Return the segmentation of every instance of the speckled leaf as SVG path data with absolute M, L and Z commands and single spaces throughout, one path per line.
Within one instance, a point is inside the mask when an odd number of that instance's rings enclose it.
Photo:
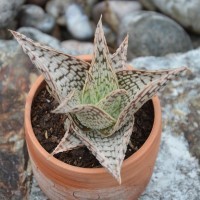
M 52 153 L 52 155 L 62 152 L 71 150 L 75 148 L 77 148 L 84 145 L 83 144 L 78 138 L 77 138 L 75 134 L 73 134 L 73 130 L 70 129 L 70 120 L 67 118 L 65 122 L 65 129 L 66 131 L 64 136 L 61 140 L 59 144 L 57 146 Z
M 134 96 L 148 85 L 149 83 L 154 81 L 155 80 L 163 79 L 161 78 L 164 77 L 169 74 L 176 74 L 182 71 L 182 69 L 184 70 L 186 68 L 181 68 L 181 69 L 176 69 L 157 71 L 152 71 L 134 70 L 121 70 L 116 73 L 118 80 L 119 86 L 121 89 L 125 89 L 129 94 L 131 98 L 134 98 Z
M 104 98 L 100 100 L 101 101 L 97 104 L 97 108 L 98 107 L 105 111 L 109 114 L 114 118 L 117 119 L 118 116 L 124 107 L 128 104 L 129 100 L 129 97 L 127 91 L 123 89 L 118 89 L 111 92 L 111 93 Z
M 75 125 L 72 126 L 77 137 L 82 141 L 98 160 L 101 164 L 103 166 L 107 169 L 118 182 L 121 183 L 121 176 L 120 174 L 122 163 L 124 159 L 127 148 L 127 146 L 131 136 L 133 127 L 133 123 L 128 123 L 124 126 L 118 131 L 113 135 L 109 137 L 102 137 L 102 135 L 96 131 L 92 131 L 84 132 L 81 130 Z
M 124 121 L 130 120 L 137 110 L 145 103 L 150 99 L 159 91 L 164 88 L 164 87 L 167 83 L 169 81 L 175 77 L 178 74 L 188 69 L 186 67 L 182 67 L 176 69 L 170 70 L 159 78 L 158 78 L 151 82 L 149 80 L 148 84 L 141 88 L 143 89 L 139 90 L 138 91 L 131 101 L 124 109 L 120 114 L 117 122 L 113 128 L 112 132 L 113 131 L 114 132 L 124 125 Z
M 118 83 L 117 78 L 113 70 L 111 65 L 111 61 L 109 57 L 109 53 L 104 34 L 102 26 L 101 18 L 97 25 L 97 28 L 95 33 L 94 46 L 94 53 L 91 64 L 91 67 L 89 71 L 89 74 L 91 78 L 88 78 L 84 87 L 83 95 L 84 95 L 92 91 L 98 92 L 97 97 L 99 93 L 100 95 L 100 99 L 101 97 L 103 98 L 104 97 L 112 91 L 118 88 Z
M 60 103 L 58 107 L 51 112 L 54 113 L 66 113 L 66 114 L 70 112 L 72 109 L 76 108 L 76 106 L 80 105 L 80 101 L 79 97 L 80 93 L 79 95 L 80 92 L 74 89 L 71 90 L 71 91 L 64 100 Z
M 111 57 L 112 67 L 116 70 L 120 69 L 124 69 L 126 64 L 127 59 L 127 55 L 128 41 L 128 36 L 126 36 L 126 37 L 122 43 L 121 43 L 119 47 L 114 54 L 109 57 Z
M 116 121 L 114 118 L 101 109 L 93 105 L 80 105 L 76 106 L 71 109 L 65 109 L 65 105 L 63 104 L 61 104 L 57 109 L 52 112 L 57 113 L 65 113 L 63 114 L 70 113 L 75 114 L 75 115 L 82 125 L 86 126 L 88 128 L 97 130 L 106 128 L 113 125 Z
M 86 76 L 86 72 L 90 69 L 90 64 L 87 63 L 79 59 L 69 55 L 63 53 L 42 44 L 35 42 L 29 38 L 24 35 L 17 32 L 11 31 L 11 32 L 22 47 L 25 53 L 29 56 L 31 60 L 36 66 L 43 75 L 44 75 L 45 79 L 51 90 L 51 92 L 57 100 L 61 102 L 65 98 L 72 88 L 76 88 L 78 90 L 82 89 L 85 82 Z
M 81 122 L 80 123 L 87 127 L 92 129 L 97 130 L 103 129 L 111 126 L 117 121 L 103 110 L 92 105 L 90 106 L 79 106 L 77 109 L 77 111 L 75 111 L 77 119 Z

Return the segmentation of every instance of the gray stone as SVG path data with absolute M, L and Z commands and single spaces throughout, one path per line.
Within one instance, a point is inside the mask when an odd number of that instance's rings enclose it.
M 86 14 L 90 17 L 92 16 L 92 12 L 96 3 L 98 3 L 98 0 L 85 0 L 83 4 L 83 1 L 82 4 L 81 4 Z M 81 2 L 80 0 L 79 2 Z
M 11 60 L 16 54 L 18 47 L 19 47 L 16 41 L 17 40 L 0 40 L 0 70 L 6 66 L 8 65 Z
M 189 199 L 196 200 L 200 197 L 200 178 L 199 174 L 200 170 L 198 163 L 200 163 L 200 138 L 199 129 L 200 125 L 199 121 L 200 111 L 200 78 L 199 80 L 200 69 L 199 65 L 200 61 L 200 48 L 181 54 L 171 54 L 165 57 L 145 57 L 133 59 L 130 64 L 136 68 L 140 69 L 157 70 L 159 69 L 174 68 L 187 65 L 191 72 L 188 71 L 185 76 L 171 82 L 161 94 L 160 99 L 163 106 L 162 110 L 163 116 L 163 135 L 161 147 L 152 179 L 147 189 L 141 198 L 141 200 L 161 199 L 166 200 L 171 199 L 180 200 L 185 200 Z M 191 156 L 191 154 L 197 158 L 198 160 Z M 187 140 L 184 139 L 184 135 Z M 189 148 L 190 154 L 188 151 Z
M 171 199 L 176 200 L 197 200 L 200 195 L 200 187 L 199 189 L 200 181 L 199 172 L 200 168 L 196 159 L 189 154 L 188 149 L 188 145 L 183 136 L 173 136 L 169 127 L 163 131 L 163 133 L 161 145 L 153 175 L 149 184 L 145 191 L 139 199 L 142 200 L 151 200 L 158 199 L 167 200 Z
M 45 7 L 46 12 L 53 16 L 56 20 L 56 23 L 61 26 L 66 26 L 64 14 L 65 12 L 65 10 L 70 3 L 70 1 L 66 0 L 51 0 L 49 1 L 48 1 Z
M 27 56 L 26 57 L 15 40 L 6 41 L 0 40 L 0 67 L 1 65 L 0 74 L 0 97 L 1 101 L 0 112 L 0 176 L 0 200 L 18 200 L 27 199 L 27 192 L 26 194 L 27 187 L 28 177 L 26 173 L 26 167 L 28 158 L 24 138 L 23 118 L 24 106 L 26 95 L 29 90 L 30 83 L 29 80 L 29 73 L 33 68 Z
M 192 45 L 191 41 L 189 37 L 182 27 L 172 20 L 160 14 L 154 12 L 146 11 L 138 12 L 127 15 L 122 21 L 119 31 L 118 44 L 120 44 L 124 38 L 127 33 L 129 34 L 129 43 L 128 58 L 130 59 L 134 57 L 141 56 L 148 56 L 152 55 L 157 56 L 161 56 L 170 53 L 180 52 L 184 52 L 192 49 Z
M 94 30 L 89 20 L 88 16 L 84 14 L 81 8 L 78 4 L 72 4 L 68 6 L 65 11 L 65 17 L 67 28 L 74 38 L 78 39 L 82 39 L 82 40 L 91 38 L 94 34 Z
M 93 19 L 97 22 L 102 14 L 104 15 L 106 11 L 107 12 L 108 8 L 111 12 L 115 13 L 119 20 L 120 22 L 124 16 L 135 11 L 137 11 L 141 10 L 141 4 L 137 1 L 125 1 L 127 2 L 122 1 L 118 1 L 114 0 L 114 1 L 105 2 L 105 1 L 99 3 L 94 6 L 93 11 Z
M 38 29 L 43 32 L 48 33 L 52 32 L 55 26 L 55 21 L 54 17 L 48 14 L 46 14 L 42 8 L 36 5 L 26 4 L 28 5 L 24 5 L 21 10 L 19 15 L 20 21 L 20 25 L 22 26 L 33 27 Z
M 116 34 L 119 26 L 119 20 L 116 14 L 112 9 L 110 5 L 111 5 L 111 2 L 105 1 L 107 2 L 102 2 L 96 5 L 93 10 L 93 18 L 96 24 L 97 24 L 101 16 L 102 16 L 102 20 L 104 23 L 105 24 L 109 26 L 111 30 L 115 32 Z
M 67 0 L 51 0 L 49 1 L 48 1 L 45 7 L 46 12 L 55 17 L 56 19 L 62 16 L 66 7 L 69 5 L 69 1 Z
M 0 28 L 6 28 L 11 22 L 12 24 L 12 22 L 16 16 L 18 11 L 23 3 L 24 3 L 24 0 L 10 0 L 8 1 L 4 0 L 0 0 L 0 11 L 1 15 L 0 20 Z
M 31 200 L 48 200 L 48 199 L 44 193 L 43 193 L 38 185 L 38 184 L 34 177 L 33 176 L 32 184 L 30 190 L 29 196 L 28 199 Z
M 17 31 L 36 41 L 43 43 L 54 48 L 59 51 L 72 55 L 91 54 L 93 50 L 93 44 L 89 42 L 80 42 L 73 40 L 69 40 L 60 42 L 59 40 L 53 37 L 38 30 L 34 28 L 28 27 L 22 27 L 17 30 Z
M 92 54 L 93 52 L 93 43 L 87 42 L 81 42 L 74 40 L 68 40 L 66 41 L 62 41 L 61 44 L 62 50 L 66 53 L 72 55 L 81 55 Z
M 22 27 L 17 30 L 17 31 L 36 41 L 43 43 L 54 48 L 58 50 L 61 50 L 60 41 L 57 39 L 36 29 L 35 28 L 27 27 Z
M 200 18 L 200 1 L 198 0 L 189 0 L 191 1 L 185 0 L 181 0 L 177 1 L 171 0 L 161 0 L 163 1 L 157 0 L 140 0 L 147 9 L 154 9 L 152 10 L 158 9 L 167 15 L 171 17 L 181 24 L 185 27 L 191 30 L 197 32 L 195 33 L 200 33 L 200 22 L 199 24 Z

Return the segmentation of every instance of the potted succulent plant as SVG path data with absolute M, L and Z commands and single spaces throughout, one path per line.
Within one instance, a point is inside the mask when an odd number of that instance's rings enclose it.
M 127 36 L 114 54 L 110 55 L 103 32 L 101 18 L 96 29 L 94 44 L 94 52 L 93 56 L 86 56 L 74 57 L 63 53 L 42 44 L 37 43 L 17 32 L 11 31 L 14 36 L 22 47 L 25 53 L 28 54 L 31 60 L 43 75 L 39 77 L 31 89 L 27 97 L 25 112 L 25 128 L 26 140 L 34 174 L 40 186 L 46 195 L 51 199 L 109 199 L 131 200 L 136 199 L 143 191 L 150 179 L 157 154 L 159 146 L 161 133 L 161 110 L 158 97 L 155 96 L 157 92 L 165 86 L 167 82 L 186 69 L 185 67 L 171 70 L 155 71 L 146 71 L 136 70 L 126 65 L 126 58 L 128 42 Z M 65 133 L 54 151 L 50 154 L 40 145 L 34 133 L 31 121 L 32 104 L 46 84 L 48 91 L 59 105 L 51 112 L 64 114 L 65 118 L 64 123 Z M 124 159 L 133 129 L 135 120 L 135 114 L 149 99 L 152 99 L 154 116 L 153 127 L 149 136 L 146 141 L 138 151 L 125 160 Z M 83 168 L 67 164 L 55 158 L 53 155 L 64 151 L 68 151 L 81 146 L 86 146 L 98 160 L 103 167 L 101 168 Z

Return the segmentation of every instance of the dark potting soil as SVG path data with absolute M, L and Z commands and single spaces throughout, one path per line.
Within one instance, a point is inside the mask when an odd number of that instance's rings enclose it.
M 33 130 L 39 142 L 47 152 L 52 153 L 52 152 L 58 144 L 63 136 L 65 132 L 64 128 L 65 114 L 54 114 L 50 112 L 57 107 L 57 104 L 44 87 L 39 93 L 33 102 L 31 115 L 32 121 Z M 129 157 L 139 149 L 144 143 L 148 137 L 151 131 L 153 125 L 154 115 L 153 105 L 151 100 L 143 105 L 141 109 L 139 109 L 135 115 L 135 123 L 133 131 L 131 138 L 131 145 L 128 146 L 126 153 L 125 159 Z M 54 155 L 56 158 L 68 164 L 81 167 L 90 168 L 95 168 L 102 167 L 98 161 L 89 150 L 85 147 L 79 147 L 79 148 L 71 150 L 67 152 L 57 153 L 59 154 Z

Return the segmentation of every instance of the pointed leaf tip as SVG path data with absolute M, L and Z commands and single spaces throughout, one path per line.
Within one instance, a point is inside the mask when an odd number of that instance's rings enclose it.
M 17 32 L 10 29 L 7 30 L 10 32 L 14 35 L 18 34 L 17 33 Z
M 82 89 L 85 82 L 86 74 L 90 67 L 90 64 L 70 55 L 65 54 L 44 44 L 36 42 L 22 34 L 14 31 L 10 32 L 13 34 L 15 38 L 22 47 L 24 51 L 30 58 L 32 62 L 43 75 L 50 89 L 51 95 L 60 102 L 64 100 L 65 98 L 73 88 L 80 90 Z
M 134 121 L 129 122 L 125 125 L 119 130 L 116 133 L 109 137 L 102 137 L 100 133 L 97 131 L 84 131 L 84 132 L 78 127 L 74 124 L 72 126 L 73 130 L 76 135 L 87 147 L 99 161 L 103 167 L 104 166 L 107 169 L 118 182 L 120 185 L 121 183 L 121 168 L 125 155 L 126 149 L 127 151 L 127 146 L 131 136 L 133 127 Z
M 120 69 L 124 69 L 127 61 L 127 57 L 128 41 L 128 34 L 124 39 L 122 43 L 121 43 L 119 47 L 114 54 L 110 56 L 111 58 L 112 66 L 115 70 Z

